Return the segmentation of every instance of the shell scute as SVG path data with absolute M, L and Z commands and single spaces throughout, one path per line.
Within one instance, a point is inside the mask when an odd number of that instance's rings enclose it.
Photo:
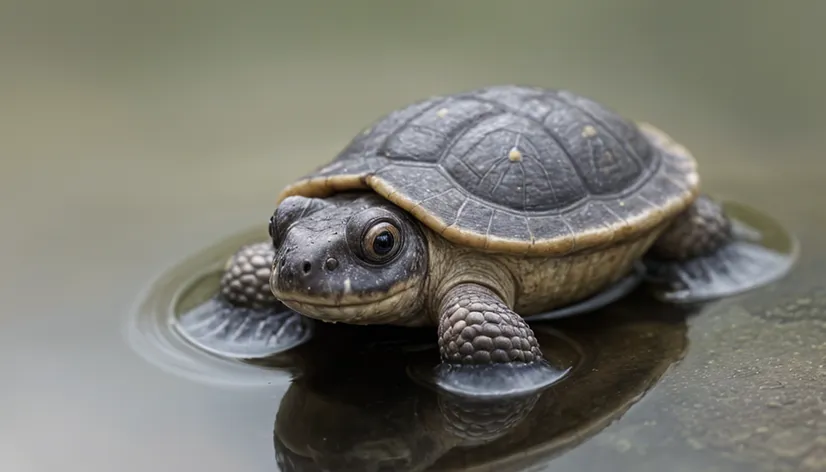
M 535 238 L 542 238 L 548 241 L 556 241 L 555 244 L 538 245 L 536 250 L 538 253 L 563 254 L 570 252 L 575 248 L 576 235 L 570 226 L 567 222 L 565 217 L 561 215 L 553 215 L 551 216 L 536 216 L 529 218 L 528 223 L 532 233 Z
M 556 143 L 538 123 L 517 115 L 507 114 L 496 116 L 480 122 L 463 136 L 462 140 L 453 147 L 442 164 L 447 172 L 454 178 L 455 182 L 477 197 L 517 211 L 544 211 L 565 206 L 585 198 L 587 194 L 571 161 L 564 150 Z M 515 150 L 518 154 L 518 160 L 511 156 Z
M 500 211 L 496 211 L 493 216 L 488 234 L 490 239 L 487 248 L 493 250 L 501 250 L 507 247 L 509 242 L 530 242 L 534 239 L 526 217 L 521 215 Z
M 625 221 L 614 213 L 604 202 L 590 202 L 565 215 L 565 220 L 571 229 L 573 233 L 577 235 L 577 244 L 588 247 L 592 245 L 590 238 L 596 237 L 601 238 L 604 231 L 614 231 L 614 228 L 620 228 L 626 225 Z M 607 243 L 613 240 L 613 236 L 607 238 L 603 238 Z M 601 226 L 594 225 L 595 221 L 603 222 Z
M 421 126 L 409 125 L 393 135 L 387 140 L 378 153 L 390 159 L 430 162 L 437 162 L 448 141 L 448 137 L 436 130 Z
M 479 235 L 485 238 L 488 233 L 495 210 L 491 207 L 473 198 L 468 198 L 458 209 L 456 218 L 449 225 L 448 231 L 463 231 Z
M 639 162 L 629 156 L 623 147 L 602 124 L 575 108 L 560 106 L 546 116 L 544 123 L 565 150 L 576 169 L 588 192 L 594 195 L 608 195 L 629 187 L 641 178 L 643 169 Z
M 452 224 L 459 215 L 458 211 L 467 199 L 467 198 L 461 190 L 454 187 L 447 187 L 447 189 L 421 202 L 420 205 L 430 214 L 444 223 L 440 227 L 445 227 Z
M 497 112 L 495 105 L 476 100 L 451 98 L 440 103 L 438 107 L 433 107 L 413 120 L 410 124 L 439 131 L 448 136 L 454 136 L 464 130 L 468 125 L 484 116 Z
M 609 110 L 592 99 L 564 90 L 558 91 L 558 96 L 570 104 L 585 112 L 593 119 L 602 123 L 605 128 L 609 130 L 617 141 L 623 144 L 631 155 L 640 159 L 643 167 L 651 167 L 654 156 L 649 141 L 640 132 L 634 123 L 620 115 Z

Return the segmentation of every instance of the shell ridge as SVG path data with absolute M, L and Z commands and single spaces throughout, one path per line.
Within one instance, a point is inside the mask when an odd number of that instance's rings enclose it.
M 495 170 L 500 162 L 498 160 L 494 159 L 490 159 L 491 164 L 489 168 L 486 170 L 485 174 L 481 177 L 479 182 L 477 185 L 477 189 L 482 183 L 490 174 L 493 170 Z M 455 178 L 454 181 L 455 183 Z
M 577 235 L 570 223 L 569 223 L 565 214 L 561 214 L 559 217 L 568 230 L 569 234 L 568 238 L 571 242 L 571 246 L 568 252 L 574 252 L 578 246 Z
M 521 160 L 519 163 L 519 168 L 522 174 L 522 178 L 523 182 L 522 183 L 522 211 L 527 213 L 527 206 L 528 208 L 527 201 L 528 196 L 527 193 L 527 175 L 525 169 L 524 164 Z
M 436 161 L 437 163 L 441 163 L 455 146 L 455 144 L 480 123 L 485 120 L 502 114 L 502 112 L 493 110 L 481 113 L 474 119 L 464 124 L 454 135 L 447 144 Z M 479 141 L 480 142 L 484 139 L 484 135 Z
M 526 215 L 523 215 L 528 232 L 530 238 L 531 246 L 535 246 L 536 238 L 531 228 L 530 222 L 530 218 Z
M 663 175 L 669 180 L 676 185 L 682 189 L 687 190 L 688 190 L 688 187 L 683 183 L 679 181 L 672 176 L 667 172 L 663 170 Z
M 477 171 L 470 166 L 465 160 L 460 158 L 456 158 L 457 163 L 458 162 L 466 169 L 476 177 L 481 180 L 483 177 L 479 175 Z M 474 147 L 476 146 L 475 144 Z
M 600 202 L 605 209 L 612 215 L 617 218 L 624 223 L 624 227 L 629 227 L 631 226 L 627 219 L 617 213 L 607 205 Z M 612 234 L 612 241 L 615 236 L 617 230 L 614 224 Z
M 549 94 L 545 95 L 548 99 L 560 104 L 570 106 L 608 130 L 608 134 L 624 148 L 628 153 L 628 150 L 623 143 L 616 138 L 613 133 L 611 133 L 606 124 L 592 116 L 591 114 L 582 109 L 578 106 L 567 101 L 557 93 Z M 636 189 L 638 184 L 643 186 L 652 173 L 642 164 L 634 152 L 634 160 L 640 167 L 643 171 L 642 178 L 639 178 L 637 183 L 625 190 Z M 574 163 L 573 153 L 564 145 L 555 132 L 548 127 L 542 122 L 543 126 L 554 140 L 565 152 L 572 164 Z M 584 186 L 590 190 L 590 195 L 591 199 L 596 196 L 582 172 L 576 164 L 573 165 L 574 170 Z M 592 167 L 596 170 L 594 162 L 591 162 Z M 547 114 L 546 118 L 552 114 L 553 110 Z M 588 141 L 588 146 L 592 149 L 592 144 Z M 607 198 L 613 198 L 618 195 L 612 195 Z
M 641 194 L 637 194 L 637 198 L 638 198 L 648 204 L 653 208 L 659 208 L 659 205 L 655 204 L 655 203 L 649 200 Z
M 637 193 L 651 179 L 641 179 L 639 182 L 620 193 L 605 196 L 595 195 L 589 195 L 578 201 L 564 207 L 538 212 L 532 212 L 534 216 L 538 217 L 545 216 L 556 216 L 576 210 L 592 202 L 597 202 L 614 201 L 619 198 L 624 198 Z M 459 190 L 465 193 L 470 193 L 459 184 L 454 177 L 447 172 L 440 166 L 436 166 L 442 176 L 446 179 Z M 512 209 L 494 202 L 485 201 L 484 204 L 489 207 L 494 208 L 502 212 L 514 214 L 519 214 Z M 421 164 L 416 167 L 429 168 L 433 168 L 433 166 L 422 163 L 417 163 L 413 161 L 405 161 L 404 165 Z M 476 196 L 472 193 L 471 196 Z
M 485 235 L 485 237 L 484 247 L 486 250 L 489 246 L 490 242 L 490 234 L 492 225 L 497 209 L 493 208 L 490 216 Z
M 501 173 L 497 182 L 491 190 L 490 192 L 491 194 L 496 191 L 503 181 L 512 167 L 513 166 L 505 166 L 505 171 Z M 498 163 L 493 164 L 496 166 L 502 166 Z
M 507 111 L 530 121 L 539 126 L 544 132 L 559 148 L 564 153 L 566 158 L 573 163 L 574 158 L 570 150 L 549 127 L 545 125 L 544 121 L 540 121 L 532 117 L 510 107 L 504 107 Z M 588 188 L 587 180 L 585 179 L 580 170 L 576 165 L 571 165 L 582 185 Z M 550 94 L 541 94 L 536 97 L 543 97 L 550 96 Z M 546 114 L 546 118 L 554 111 L 553 109 Z M 590 195 L 579 201 L 586 200 L 593 195 Z M 544 165 L 539 161 L 542 165 L 544 170 Z
M 525 113 L 520 110 L 494 100 L 480 97 L 474 97 L 474 99 L 487 104 L 494 106 L 498 108 L 503 112 L 510 113 L 529 120 L 533 122 L 538 122 L 535 118 Z M 532 98 L 538 98 L 544 95 L 540 93 Z
M 380 155 L 387 147 L 391 140 L 397 136 L 400 132 L 409 127 L 410 127 L 412 122 L 426 113 L 450 100 L 450 97 L 437 96 L 425 100 L 425 102 L 432 101 L 430 105 L 421 110 L 394 127 L 381 141 L 375 150 L 371 151 L 372 154 Z M 386 115 L 384 119 L 389 119 Z M 416 104 L 407 106 L 414 106 Z M 373 126 L 374 129 L 377 126 Z
M 556 190 L 549 173 L 543 162 L 534 155 L 538 154 L 538 150 L 529 137 L 524 138 L 533 151 L 533 155 L 529 153 L 527 157 L 535 161 L 540 168 L 541 168 L 548 186 L 555 201 L 557 200 L 557 195 Z
M 457 156 L 455 155 L 456 160 L 460 162 L 475 175 L 480 178 L 480 183 L 485 179 L 494 166 L 492 166 L 486 171 L 484 175 L 479 176 L 477 171 L 470 166 L 465 160 L 465 157 L 474 150 L 483 142 L 485 138 L 494 133 L 500 131 L 498 128 L 482 135 L 479 140 L 478 140 L 462 154 Z M 442 157 L 446 158 L 450 153 L 453 148 L 456 141 L 451 142 L 451 143 L 447 153 Z M 469 129 L 456 138 L 457 140 L 464 136 L 464 135 L 471 130 Z M 496 163 L 496 159 L 491 159 L 491 162 Z M 441 166 L 442 159 L 437 163 Z M 482 121 L 480 121 L 473 124 L 475 125 Z
M 566 158 L 571 162 L 573 171 L 577 176 L 583 186 L 589 190 L 589 194 L 578 202 L 574 203 L 574 205 L 580 202 L 587 200 L 596 196 L 594 192 L 590 188 L 588 181 L 583 174 L 580 168 L 575 164 L 573 155 L 566 145 L 562 141 L 552 129 L 541 123 L 542 128 L 545 132 L 557 145 L 565 154 Z
M 602 119 L 598 118 L 589 111 L 585 109 L 578 104 L 561 95 L 558 94 L 554 99 L 561 101 L 575 109 L 584 115 L 602 126 L 609 136 L 624 149 L 628 155 L 632 157 L 637 164 L 643 170 L 643 174 L 646 178 L 640 180 L 647 180 L 647 177 L 653 174 L 650 167 L 646 166 L 641 156 L 637 154 L 636 150 L 629 146 L 628 143 L 616 136 L 612 130 Z
M 465 207 L 470 199 L 470 197 L 466 195 L 465 194 L 465 198 L 462 204 L 459 208 L 453 222 L 449 225 L 447 226 L 453 226 L 457 224 L 460 217 Z
M 457 190 L 455 188 L 451 188 L 446 190 L 430 196 L 426 197 L 414 205 L 411 210 L 418 207 L 427 202 L 436 198 L 438 198 Z

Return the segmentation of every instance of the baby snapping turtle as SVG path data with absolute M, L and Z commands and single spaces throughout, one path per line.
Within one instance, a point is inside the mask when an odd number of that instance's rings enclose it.
M 219 295 L 182 325 L 221 326 L 209 332 L 213 343 L 258 345 L 262 352 L 277 352 L 296 342 L 304 330 L 284 328 L 298 316 L 278 306 L 278 301 L 304 316 L 330 322 L 437 327 L 442 365 L 450 375 L 482 366 L 509 366 L 488 372 L 543 365 L 542 354 L 527 320 L 589 312 L 633 290 L 640 266 L 657 285 L 660 298 L 677 302 L 693 302 L 732 295 L 773 281 L 789 270 L 788 260 L 750 241 L 718 203 L 701 194 L 696 162 L 687 149 L 650 124 L 635 124 L 593 101 L 567 91 L 507 85 L 431 98 L 389 113 L 353 139 L 333 161 L 282 190 L 268 228 L 272 241 L 243 248 L 228 264 Z

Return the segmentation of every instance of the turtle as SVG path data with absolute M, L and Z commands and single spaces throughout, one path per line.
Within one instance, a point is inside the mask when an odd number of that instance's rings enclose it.
M 699 164 L 687 148 L 651 123 L 629 119 L 595 100 L 566 89 L 507 84 L 425 98 L 389 112 L 358 133 L 331 160 L 282 189 L 268 223 L 269 239 L 243 246 L 227 263 L 217 296 L 181 324 L 190 337 L 228 352 L 231 345 L 251 356 L 284 350 L 305 338 L 311 330 L 305 320 L 355 324 L 377 324 L 434 328 L 440 356 L 441 384 L 456 386 L 470 378 L 483 379 L 487 389 L 495 377 L 507 381 L 541 368 L 545 359 L 529 322 L 592 312 L 647 283 L 662 301 L 679 304 L 715 300 L 755 289 L 781 277 L 791 268 L 788 258 L 758 243 L 760 237 L 727 213 L 723 204 L 700 190 Z

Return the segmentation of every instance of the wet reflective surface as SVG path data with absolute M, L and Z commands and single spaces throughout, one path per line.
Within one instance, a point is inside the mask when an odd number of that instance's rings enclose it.
M 239 8 L 236 4 L 203 2 L 4 2 L 0 7 L 0 171 L 1 349 L 0 466 L 4 470 L 178 471 L 279 470 L 278 464 L 324 464 L 343 456 L 444 469 L 503 463 L 517 470 L 524 460 L 538 470 L 719 471 L 826 470 L 826 255 L 822 235 L 826 225 L 821 186 L 826 174 L 822 130 L 826 124 L 824 3 L 815 1 L 749 3 L 625 1 L 609 7 L 601 2 L 544 2 L 517 8 L 499 1 L 468 4 L 303 2 Z M 405 365 L 422 353 L 386 356 L 383 379 L 358 368 L 372 358 L 362 350 L 339 353 L 343 366 L 328 362 L 312 342 L 279 359 L 277 368 L 223 360 L 197 350 L 161 329 L 142 337 L 130 336 L 130 318 L 159 278 L 172 273 L 187 258 L 256 224 L 263 230 L 279 189 L 338 150 L 356 131 L 379 114 L 423 96 L 506 81 L 573 88 L 633 117 L 653 122 L 687 145 L 699 159 L 704 187 L 715 195 L 746 203 L 773 216 L 801 239 L 801 260 L 791 275 L 771 287 L 703 307 L 687 315 L 665 311 L 645 297 L 626 301 L 593 319 L 548 323 L 566 342 L 606 369 L 579 367 L 537 399 L 530 413 L 490 443 L 465 448 L 443 411 L 437 395 L 388 366 Z M 336 417 L 363 419 L 374 428 L 336 430 Z
M 684 353 L 686 327 L 681 315 L 660 307 L 646 306 L 629 302 L 597 315 L 605 329 L 595 331 L 583 322 L 565 322 L 560 330 L 540 326 L 536 331 L 546 356 L 560 367 L 571 366 L 570 374 L 546 390 L 535 394 L 501 400 L 468 399 L 429 389 L 405 376 L 405 366 L 439 361 L 428 332 L 421 331 L 417 345 L 415 335 L 396 331 L 394 343 L 371 343 L 378 336 L 394 340 L 394 334 L 335 327 L 322 334 L 324 349 L 315 349 L 311 342 L 294 354 L 302 369 L 283 397 L 275 419 L 274 442 L 279 465 L 286 470 L 458 470 L 495 465 L 502 470 L 516 470 L 548 460 L 593 436 L 626 411 Z M 642 309 L 659 310 L 661 317 L 637 316 Z M 432 349 L 412 349 L 428 343 Z

